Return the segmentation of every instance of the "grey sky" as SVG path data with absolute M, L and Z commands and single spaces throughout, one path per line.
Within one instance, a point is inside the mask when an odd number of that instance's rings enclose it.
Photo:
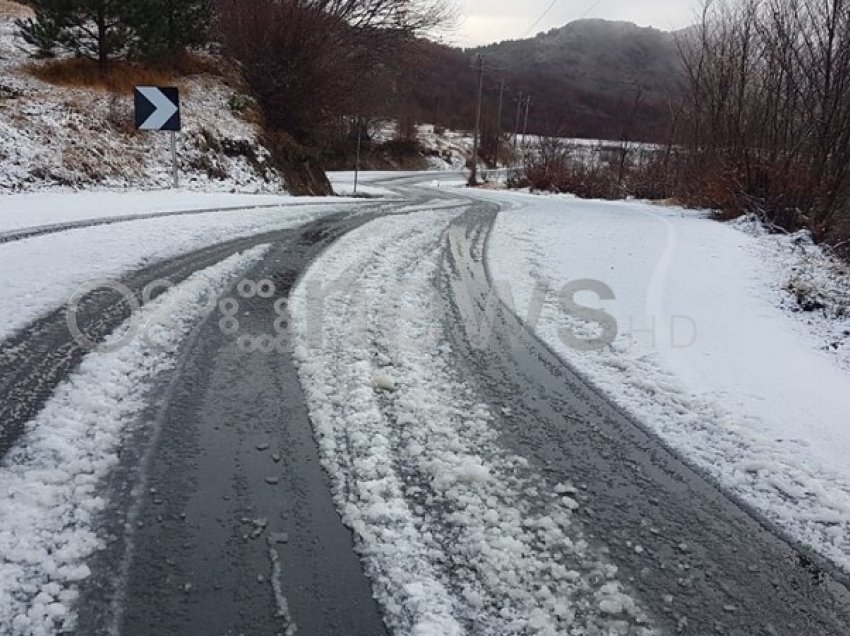
M 456 43 L 465 46 L 490 43 L 495 41 L 533 36 L 538 32 L 561 26 L 587 13 L 586 17 L 628 21 L 665 30 L 678 29 L 693 23 L 701 0 L 559 0 L 540 24 L 532 29 L 534 23 L 553 0 L 456 0 L 461 13 L 457 30 L 450 39 Z

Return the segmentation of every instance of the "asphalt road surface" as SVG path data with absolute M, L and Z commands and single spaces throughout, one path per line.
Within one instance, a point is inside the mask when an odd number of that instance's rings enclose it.
M 242 634 L 379 635 L 387 632 L 348 530 L 339 519 L 322 466 L 292 356 L 285 348 L 273 355 L 247 353 L 220 329 L 218 314 L 213 314 L 181 345 L 179 369 L 162 380 L 146 415 L 158 424 L 155 438 L 140 438 L 123 451 L 120 469 L 106 487 L 110 507 L 102 523 L 112 537 L 108 549 L 96 555 L 79 603 L 78 634 L 180 635 Z M 473 384 L 478 400 L 512 416 L 496 420 L 502 445 L 527 460 L 554 485 L 581 475 L 582 519 L 587 537 L 607 552 L 662 634 L 850 634 L 850 596 L 844 578 L 799 546 L 794 545 L 751 510 L 732 499 L 619 410 L 531 334 L 504 305 L 498 314 L 489 348 L 471 346 L 455 301 L 440 319 L 451 340 L 450 363 Z M 446 298 L 457 300 L 462 293 L 483 311 L 492 290 L 483 257 L 499 206 L 417 187 L 416 178 L 404 177 L 385 182 L 404 197 L 399 203 L 363 205 L 297 228 L 217 245 L 134 272 L 123 281 L 134 291 L 161 277 L 176 282 L 251 246 L 273 243 L 270 253 L 245 277 L 274 280 L 278 297 L 285 296 L 315 258 L 343 235 L 381 215 L 405 213 L 403 208 L 440 198 L 469 206 L 443 236 L 443 264 L 434 283 Z M 86 353 L 69 335 L 63 310 L 45 317 L 2 345 L 0 356 L 0 456 L 12 451 L 25 426 Z M 101 339 L 127 318 L 128 309 L 118 296 L 102 291 L 86 297 L 76 318 L 91 339 Z M 269 302 L 258 298 L 240 301 L 239 320 L 250 330 L 262 331 L 279 317 Z M 638 542 L 653 559 L 635 553 Z

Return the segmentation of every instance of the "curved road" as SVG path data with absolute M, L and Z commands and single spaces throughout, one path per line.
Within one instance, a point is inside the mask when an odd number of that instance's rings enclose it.
M 110 510 L 101 529 L 112 537 L 109 548 L 96 556 L 78 606 L 78 634 L 242 634 L 377 635 L 385 633 L 381 614 L 353 548 L 352 537 L 337 515 L 315 444 L 302 390 L 289 351 L 268 355 L 246 352 L 220 329 L 214 313 L 182 345 L 180 367 L 156 387 L 148 415 L 160 432 L 152 440 L 138 440 L 122 454 L 121 468 L 106 487 Z M 498 207 L 459 194 L 416 188 L 417 176 L 386 181 L 404 197 L 389 213 L 410 213 L 407 208 L 437 199 L 469 208 L 444 234 L 443 265 L 434 283 L 451 302 L 442 320 L 451 341 L 450 361 L 472 384 L 479 400 L 512 415 L 496 420 L 502 444 L 544 474 L 552 486 L 581 475 L 582 522 L 586 535 L 607 552 L 663 634 L 850 634 L 850 594 L 837 573 L 779 535 L 750 510 L 733 501 L 615 407 L 524 328 L 504 305 L 500 305 L 489 348 L 472 347 L 458 306 L 461 293 L 483 312 L 493 291 L 483 257 Z M 24 427 L 87 353 L 68 334 L 64 311 L 57 310 L 3 344 L 0 355 L 0 457 L 13 450 Z M 130 274 L 124 282 L 136 292 L 158 278 L 179 282 L 195 272 L 256 245 L 272 243 L 274 247 L 246 278 L 273 280 L 277 298 L 285 297 L 312 261 L 342 235 L 386 212 L 364 207 L 358 215 L 340 214 L 296 228 L 216 245 Z M 118 296 L 102 290 L 85 298 L 76 318 L 86 334 L 98 341 L 126 320 L 129 310 Z M 238 318 L 248 333 L 267 333 L 279 315 L 267 300 L 241 298 Z

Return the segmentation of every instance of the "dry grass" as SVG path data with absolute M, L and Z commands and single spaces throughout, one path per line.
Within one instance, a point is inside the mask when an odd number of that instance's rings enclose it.
M 200 75 L 212 75 L 220 77 L 222 72 L 221 65 L 210 58 L 197 55 L 185 54 L 168 64 L 144 65 L 132 62 L 115 61 L 103 67 L 91 60 L 67 58 L 29 63 L 25 69 L 35 77 L 50 84 L 78 88 L 90 88 L 118 94 L 126 94 L 131 92 L 135 86 L 180 84 L 180 77 Z
M 33 12 L 29 7 L 7 0 L 0 0 L 0 18 L 24 18 L 33 16 Z

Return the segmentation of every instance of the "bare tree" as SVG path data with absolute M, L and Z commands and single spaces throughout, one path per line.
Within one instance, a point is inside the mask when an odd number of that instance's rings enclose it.
M 437 27 L 451 15 L 445 0 L 218 0 L 219 27 L 225 48 L 241 65 L 245 76 L 261 102 L 270 125 L 285 130 L 301 141 L 316 140 L 338 123 L 341 116 L 370 116 L 370 101 L 386 98 L 393 89 L 385 85 L 378 89 L 375 82 L 393 82 L 389 67 L 403 59 L 393 53 L 418 34 Z
M 724 208 L 732 214 L 753 210 L 788 228 L 807 227 L 818 240 L 836 240 L 850 213 L 850 2 L 846 0 L 744 0 L 735 4 L 719 1 L 706 3 L 701 24 L 679 43 L 687 71 L 688 91 L 678 117 L 678 143 L 687 150 L 678 190 L 691 202 Z

